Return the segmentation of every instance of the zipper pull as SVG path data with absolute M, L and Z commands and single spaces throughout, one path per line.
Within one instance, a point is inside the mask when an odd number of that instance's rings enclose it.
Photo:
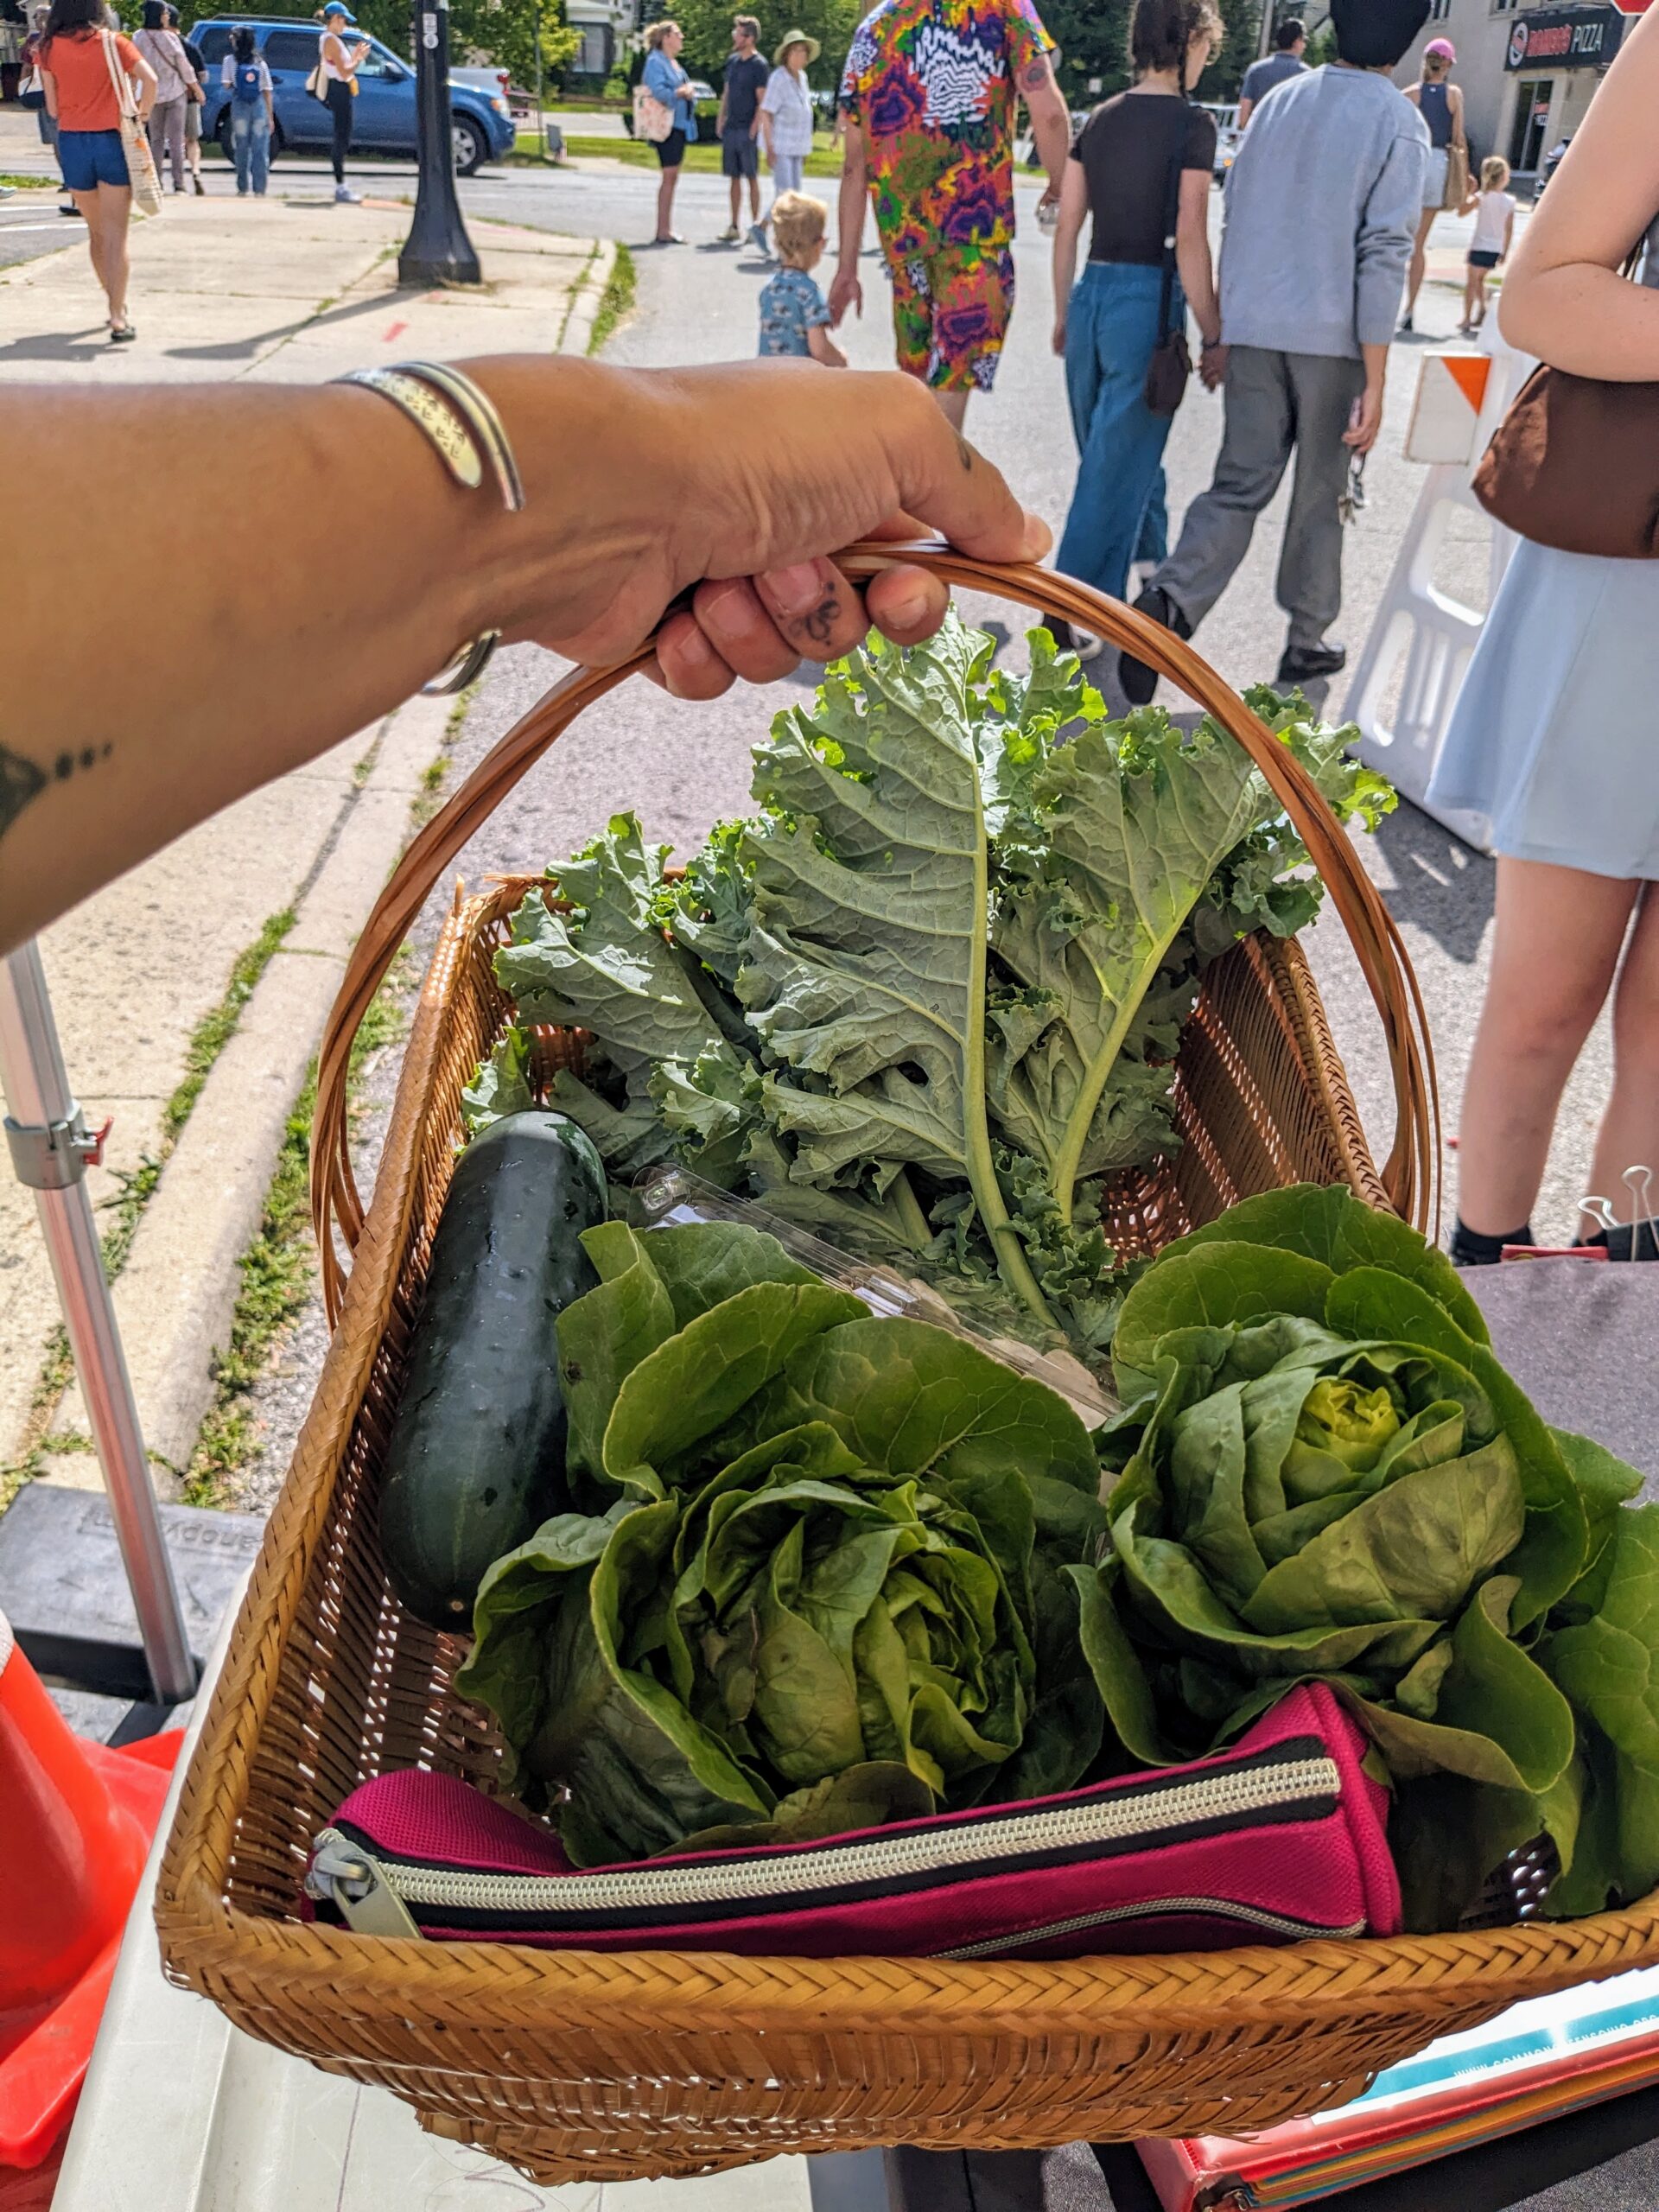
M 352 1931 L 378 1936 L 421 1937 L 422 1932 L 402 1899 L 391 1889 L 379 1864 L 350 1842 L 340 1832 L 330 1827 L 319 1835 L 304 1883 L 307 1893 L 315 1899 L 334 1904 Z

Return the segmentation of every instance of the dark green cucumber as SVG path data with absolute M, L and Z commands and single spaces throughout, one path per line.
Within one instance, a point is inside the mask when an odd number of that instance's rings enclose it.
M 508 1116 L 474 1140 L 458 1162 L 435 1234 L 423 1302 L 414 1329 L 405 1382 L 387 1453 L 379 1510 L 383 1558 L 394 1592 L 404 1608 L 434 1626 L 452 1630 L 469 1627 L 476 1589 L 488 1566 L 569 1504 L 564 1485 L 565 1416 L 559 1377 L 555 1323 L 563 1308 L 599 1281 L 578 1236 L 607 1217 L 604 1168 L 589 1139 L 563 1116 L 534 1109 Z

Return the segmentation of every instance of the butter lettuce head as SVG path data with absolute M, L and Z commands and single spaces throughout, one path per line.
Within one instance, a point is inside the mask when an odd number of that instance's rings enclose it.
M 1635 1850 L 1634 1770 L 1659 1775 L 1659 1732 L 1646 1725 L 1659 1604 L 1643 1516 L 1620 1510 L 1638 1478 L 1605 1452 L 1548 1427 L 1494 1357 L 1479 1313 L 1447 1262 L 1408 1227 L 1337 1190 L 1305 1186 L 1248 1201 L 1160 1255 L 1126 1299 L 1114 1347 L 1117 1379 L 1129 1408 L 1105 1435 L 1111 1547 L 1103 1564 L 1075 1566 L 1085 1649 L 1116 1732 L 1136 1757 L 1151 1763 L 1192 1756 L 1236 1733 L 1299 1679 L 1331 1682 L 1366 1726 L 1398 1792 L 1393 1831 L 1417 1926 L 1454 1923 L 1508 1849 L 1548 1827 L 1562 1852 L 1561 1910 L 1641 1894 L 1659 1878 L 1659 1836 Z
M 715 1834 L 797 1836 L 1071 1784 L 1099 1751 L 1103 1708 L 1077 1643 L 1076 1594 L 1064 1568 L 1093 1554 L 1105 1534 L 1092 1441 L 1065 1403 L 948 1333 L 919 1323 L 879 1319 L 793 1263 L 771 1237 L 719 1224 L 636 1233 L 611 1223 L 584 1239 L 602 1281 L 559 1319 L 559 1350 L 570 1414 L 573 1493 L 594 1510 L 555 1519 L 491 1569 L 476 1601 L 474 1649 L 457 1686 L 495 1713 L 518 1784 L 531 1799 L 556 1804 L 565 1847 L 581 1865 L 639 1857 Z

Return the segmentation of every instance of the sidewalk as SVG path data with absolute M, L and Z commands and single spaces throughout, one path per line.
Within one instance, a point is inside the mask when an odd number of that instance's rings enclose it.
M 212 1389 L 211 1352 L 226 1341 L 239 1253 L 254 1230 L 289 1110 L 350 946 L 404 839 L 424 770 L 443 752 L 450 702 L 423 701 L 205 824 L 54 925 L 43 942 L 68 1072 L 91 1120 L 116 1116 L 105 1166 L 89 1178 L 94 1205 L 111 1204 L 179 1122 L 181 1082 L 207 1054 L 192 1033 L 223 1002 L 235 966 L 273 917 L 299 913 L 238 1014 L 238 1036 L 213 1063 L 138 1225 L 117 1300 L 151 1446 L 175 1470 L 185 1464 Z M 134 226 L 131 304 L 139 342 L 111 349 L 82 233 L 62 250 L 0 271 L 0 381 L 99 384 L 243 378 L 321 382 L 364 363 L 496 352 L 584 352 L 613 257 L 595 242 L 484 222 L 474 226 L 486 281 L 480 293 L 399 291 L 395 262 L 410 210 L 391 200 L 337 207 L 314 188 L 262 201 L 225 195 L 168 200 L 162 218 Z M 79 1426 L 73 1392 L 60 1411 L 38 1401 L 58 1309 L 31 1194 L 0 1174 L 0 1508 L 41 1433 Z M 96 1459 L 70 1453 L 52 1460 L 52 1477 L 98 1486 Z M 206 457 L 194 496 L 211 531 L 213 486 Z M 157 1325 L 185 1313 L 187 1342 Z M 176 1478 L 158 1468 L 159 1486 L 176 1495 Z

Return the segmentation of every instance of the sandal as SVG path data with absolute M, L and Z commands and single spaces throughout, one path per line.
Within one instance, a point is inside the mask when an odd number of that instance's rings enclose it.
M 118 327 L 112 325 L 109 335 L 109 342 L 115 345 L 136 340 L 136 329 L 128 319 Z

